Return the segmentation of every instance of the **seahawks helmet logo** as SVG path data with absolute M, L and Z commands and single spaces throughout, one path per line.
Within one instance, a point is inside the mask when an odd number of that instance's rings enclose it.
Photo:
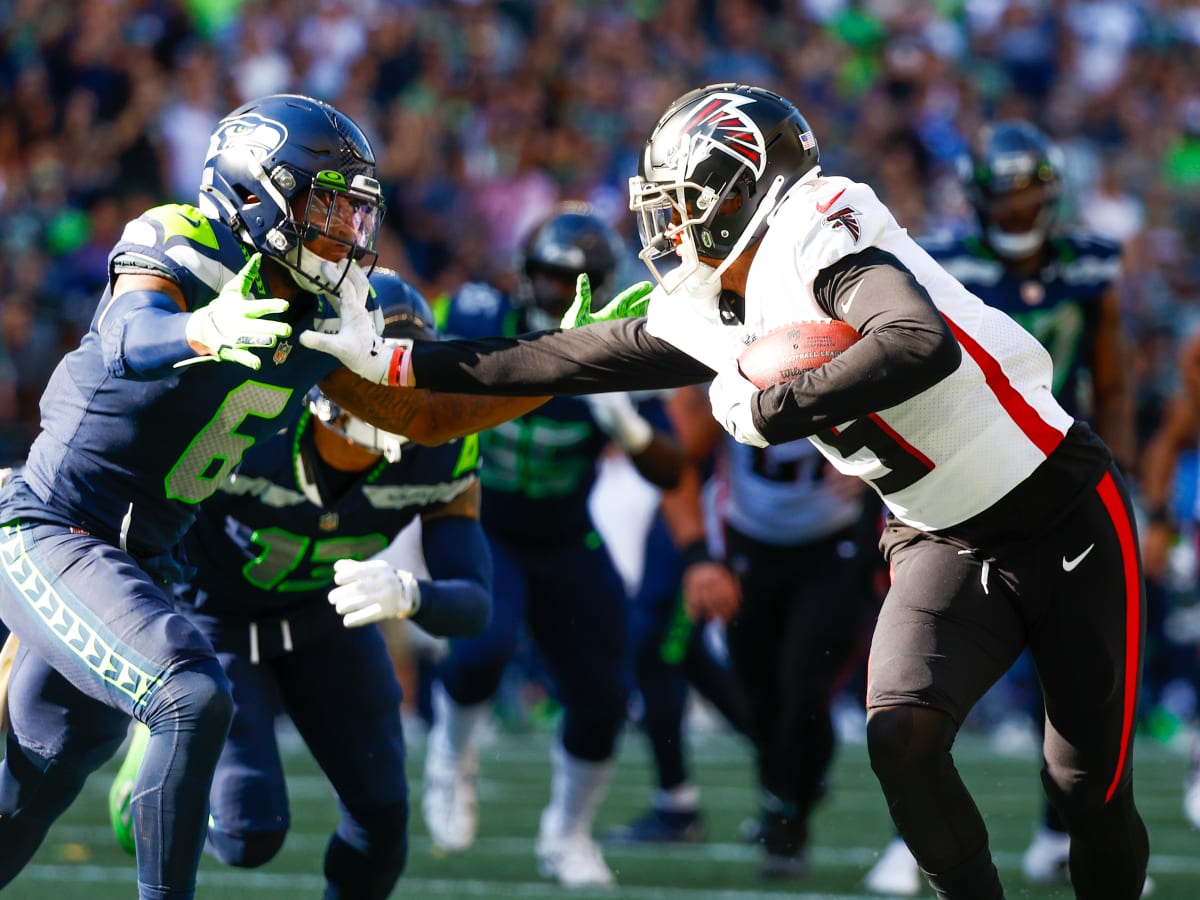
M 755 174 L 756 179 L 762 176 L 766 163 L 765 141 L 759 127 L 741 108 L 755 102 L 754 98 L 730 93 L 718 93 L 706 98 L 691 113 L 681 127 L 680 139 L 668 157 L 667 166 L 679 164 L 674 158 L 680 151 L 686 151 L 684 179 L 690 179 L 697 165 L 708 158 L 714 150 L 721 152 L 748 166 Z
M 206 162 L 213 160 L 217 155 L 232 148 L 248 148 L 255 159 L 261 160 L 267 158 L 286 143 L 288 135 L 286 127 L 279 122 L 254 113 L 250 113 L 222 122 L 211 138 Z

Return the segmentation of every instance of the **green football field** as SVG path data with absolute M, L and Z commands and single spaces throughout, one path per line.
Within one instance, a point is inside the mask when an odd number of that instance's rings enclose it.
M 480 838 L 465 854 L 435 855 L 424 833 L 418 803 L 413 803 L 412 849 L 407 874 L 395 896 L 414 898 L 645 898 L 649 900 L 752 900 L 783 895 L 799 898 L 872 898 L 860 886 L 861 877 L 890 837 L 885 808 L 861 744 L 842 747 L 835 767 L 832 789 L 815 820 L 811 875 L 803 881 L 763 883 L 755 878 L 756 850 L 738 841 L 737 826 L 755 808 L 750 761 L 744 745 L 722 733 L 694 737 L 695 768 L 710 826 L 710 842 L 704 845 L 608 850 L 607 857 L 621 884 L 615 891 L 569 892 L 538 877 L 531 848 L 539 813 L 548 793 L 548 734 L 497 735 L 482 752 Z M 114 846 L 106 821 L 105 797 L 116 760 L 94 777 L 5 897 L 44 900 L 132 898 L 134 863 Z M 327 786 L 314 765 L 285 729 L 284 742 L 289 757 L 293 826 L 282 853 L 268 866 L 250 872 L 226 868 L 205 857 L 199 876 L 199 898 L 320 897 L 323 883 L 319 873 L 324 846 L 336 813 Z M 1022 883 L 1018 862 L 1034 821 L 1039 788 L 1033 756 L 998 757 L 979 736 L 963 735 L 956 752 L 959 765 L 989 823 L 995 855 L 1010 898 L 1069 898 L 1069 889 L 1034 889 Z M 1136 753 L 1138 801 L 1151 835 L 1150 870 L 1159 900 L 1200 899 L 1200 835 L 1189 829 L 1181 814 L 1180 795 L 1186 764 L 1183 751 L 1141 738 Z M 649 798 L 646 744 L 639 733 L 626 734 L 616 778 L 599 818 L 599 829 L 622 823 L 642 810 Z M 415 797 L 419 790 L 422 736 L 414 735 L 408 764 Z

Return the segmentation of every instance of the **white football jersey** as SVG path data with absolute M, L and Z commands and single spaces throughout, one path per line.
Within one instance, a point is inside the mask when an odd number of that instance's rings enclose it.
M 715 369 L 725 368 L 755 336 L 791 322 L 829 317 L 814 298 L 813 283 L 821 271 L 842 258 L 874 246 L 896 257 L 928 292 L 962 348 L 962 362 L 953 374 L 908 400 L 809 438 L 840 471 L 868 480 L 899 519 L 922 530 L 941 530 L 981 513 L 1026 479 L 1059 443 L 1074 421 L 1051 395 L 1052 360 L 1040 343 L 1008 316 L 988 306 L 949 275 L 901 228 L 870 187 L 845 178 L 817 176 L 797 183 L 775 213 L 751 266 L 747 281 L 743 327 L 721 325 L 719 318 L 695 312 L 683 317 L 679 305 L 658 304 L 672 315 L 648 316 L 647 329 Z M 838 298 L 838 318 L 850 312 L 856 294 Z M 699 325 L 708 331 L 709 343 L 697 353 Z

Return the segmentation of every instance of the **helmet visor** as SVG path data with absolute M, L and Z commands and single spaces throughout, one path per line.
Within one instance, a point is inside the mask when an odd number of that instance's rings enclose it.
M 1041 223 L 1043 210 L 1056 199 L 1056 191 L 1043 184 L 1032 184 L 1027 186 L 1008 191 L 986 194 L 987 214 L 992 223 L 1002 231 L 1016 233 L 1030 231 Z
M 330 400 L 315 386 L 309 393 L 308 398 L 309 409 L 315 417 L 331 430 L 367 450 L 381 454 L 389 462 L 395 462 L 400 459 L 403 445 L 409 440 L 404 436 L 388 432 L 374 426 L 346 411 Z
M 314 228 L 318 233 L 312 237 L 333 241 L 350 248 L 350 254 L 354 259 L 376 253 L 376 245 L 384 209 L 377 181 L 357 176 L 351 186 L 318 176 L 311 189 L 305 211 L 304 224 L 306 233 L 310 235 Z
M 669 185 L 647 182 L 639 176 L 630 177 L 630 209 L 636 213 L 639 239 L 643 249 L 638 255 L 659 282 L 674 269 L 683 268 L 677 277 L 681 278 L 697 267 L 698 259 L 692 226 L 705 224 L 716 210 L 716 195 L 712 190 L 690 182 L 680 182 Z M 687 198 L 688 193 L 697 198 L 693 205 Z

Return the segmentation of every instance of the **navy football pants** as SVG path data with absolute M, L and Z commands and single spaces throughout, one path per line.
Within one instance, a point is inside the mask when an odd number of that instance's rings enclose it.
M 451 640 L 451 653 L 441 666 L 440 675 L 449 696 L 460 705 L 475 705 L 494 696 L 505 667 L 513 657 L 525 626 L 548 664 L 564 711 L 562 744 L 573 757 L 592 762 L 611 759 L 625 714 L 630 681 L 627 654 L 626 602 L 623 585 L 605 546 L 597 539 L 563 548 L 519 547 L 489 536 L 494 568 L 494 611 L 489 627 L 479 638 Z
M 198 614 L 191 617 L 213 644 L 232 686 L 236 712 L 213 779 L 211 794 L 212 821 L 206 851 L 229 866 L 256 867 L 269 861 L 284 843 L 290 819 L 286 782 L 275 730 L 276 715 L 286 711 L 336 792 L 341 818 L 325 856 L 326 898 L 387 898 L 402 874 L 407 857 L 407 785 L 400 708 L 401 694 L 383 638 L 376 626 L 347 629 L 323 597 L 315 600 L 322 607 L 303 613 L 309 621 L 303 630 L 312 637 L 285 651 L 278 620 L 259 622 L 256 635 L 262 658 L 255 664 L 249 660 L 247 623 L 222 622 Z
M 93 537 L 62 526 L 16 522 L 0 526 L 0 615 L 23 642 L 10 681 L 11 730 L 0 778 L 0 887 L 12 881 L 37 849 L 54 820 L 72 803 L 88 775 L 117 751 L 132 716 L 149 726 L 151 737 L 133 792 L 140 896 L 145 900 L 193 897 L 196 867 L 204 840 L 208 787 L 233 712 L 229 686 L 208 641 L 181 615 L 173 611 L 165 591 L 129 554 Z

